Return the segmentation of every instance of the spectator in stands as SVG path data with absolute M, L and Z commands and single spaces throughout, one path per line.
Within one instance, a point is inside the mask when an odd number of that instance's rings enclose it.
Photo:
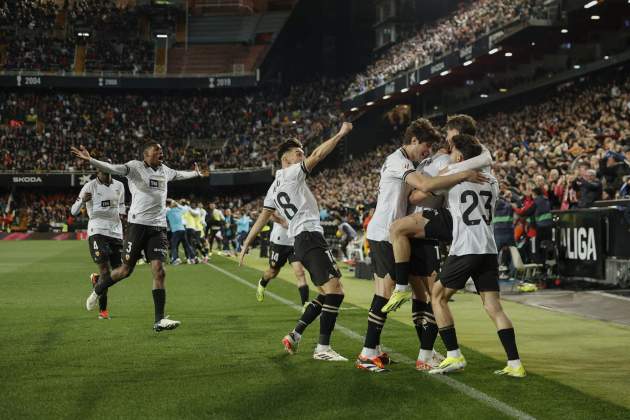
M 603 190 L 602 183 L 597 179 L 595 170 L 591 169 L 587 169 L 584 176 L 579 178 L 574 181 L 574 185 L 579 194 L 578 208 L 586 208 L 591 207 L 594 202 L 601 199 Z

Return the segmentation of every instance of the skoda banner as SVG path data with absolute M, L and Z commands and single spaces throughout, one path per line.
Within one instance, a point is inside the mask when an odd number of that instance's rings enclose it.
M 0 185 L 6 187 L 18 186 L 21 187 L 59 187 L 63 188 L 68 187 L 80 187 L 91 180 L 91 174 L 74 173 L 60 174 L 38 174 L 28 173 L 24 174 L 14 173 L 10 174 L 0 174 Z

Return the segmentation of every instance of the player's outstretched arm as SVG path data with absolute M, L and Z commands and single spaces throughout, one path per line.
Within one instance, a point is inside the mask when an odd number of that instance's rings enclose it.
M 114 175 L 125 176 L 129 173 L 129 169 L 126 165 L 122 164 L 113 164 L 95 159 L 91 157 L 87 149 L 82 145 L 79 148 L 71 147 L 71 151 L 73 155 L 81 159 L 88 161 L 95 168 Z
M 328 155 L 332 152 L 338 143 L 351 131 L 353 127 L 352 123 L 344 122 L 341 127 L 338 133 L 318 146 L 304 162 L 306 170 L 309 172 Z
M 437 190 L 447 189 L 461 182 L 467 181 L 477 183 L 487 182 L 487 178 L 477 171 L 473 170 L 469 170 L 450 175 L 431 177 L 423 175 L 417 172 L 411 173 L 405 178 L 405 182 L 417 189 L 426 193 Z
M 182 180 L 194 178 L 199 177 L 205 177 L 209 176 L 209 171 L 206 169 L 200 170 L 198 165 L 194 162 L 194 170 L 190 171 L 185 171 L 173 170 L 174 174 L 172 180 Z
M 263 208 L 262 212 L 258 217 L 255 223 L 252 227 L 248 235 L 243 244 L 242 249 L 239 256 L 239 266 L 243 265 L 244 258 L 251 244 L 260 231 L 262 230 L 263 226 L 267 224 L 271 217 L 274 211 L 267 208 Z

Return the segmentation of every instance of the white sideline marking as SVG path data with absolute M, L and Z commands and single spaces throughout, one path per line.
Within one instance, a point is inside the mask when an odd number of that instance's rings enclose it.
M 426 374 L 427 377 L 437 380 L 490 407 L 503 414 L 519 419 L 534 420 L 535 418 L 526 413 L 515 408 L 484 393 L 449 376 L 443 375 L 432 375 Z M 211 263 L 206 264 L 216 270 L 242 284 L 253 289 L 258 288 L 254 284 L 232 273 Z M 301 312 L 303 307 L 272 292 L 266 291 L 265 295 L 294 309 Z M 350 329 L 337 323 L 334 329 L 351 338 L 362 342 L 364 337 Z M 397 359 L 408 364 L 415 364 L 414 360 L 402 354 L 386 349 L 392 355 Z

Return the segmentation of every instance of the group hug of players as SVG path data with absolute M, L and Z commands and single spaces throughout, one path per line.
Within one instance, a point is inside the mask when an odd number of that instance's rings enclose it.
M 448 301 L 471 277 L 482 300 L 484 308 L 494 323 L 508 359 L 507 365 L 495 374 L 522 377 L 526 375 L 518 354 L 513 326 L 501 306 L 499 296 L 497 251 L 491 227 L 492 215 L 498 195 L 498 184 L 490 168 L 492 161 L 490 153 L 477 139 L 475 122 L 470 116 L 461 115 L 448 118 L 445 140 L 427 119 L 418 119 L 407 128 L 402 146 L 386 158 L 381 170 L 377 206 L 367 231 L 375 279 L 375 292 L 369 312 L 364 346 L 355 364 L 359 368 L 374 372 L 385 372 L 392 359 L 381 349 L 380 338 L 388 313 L 412 298 L 412 314 L 421 345 L 415 368 L 433 373 L 446 373 L 464 369 L 466 361 L 459 348 Z M 181 324 L 164 316 L 166 299 L 164 262 L 168 251 L 166 231 L 167 182 L 207 175 L 207 171 L 175 171 L 164 165 L 162 147 L 149 142 L 143 149 L 143 159 L 116 165 L 92 158 L 84 147 L 72 148 L 73 155 L 90 162 L 99 175 L 79 198 L 72 211 L 86 204 L 90 218 L 88 226 L 90 249 L 101 273 L 92 276 L 93 290 L 86 302 L 86 309 L 92 310 L 106 299 L 108 288 L 131 274 L 142 252 L 150 262 L 153 276 L 152 292 L 155 310 L 154 331 L 174 329 Z M 240 265 L 256 236 L 270 220 L 274 220 L 270 266 L 259 281 L 256 299 L 263 301 L 266 287 L 287 261 L 291 263 L 297 278 L 304 309 L 296 327 L 281 340 L 287 352 L 294 355 L 307 327 L 320 317 L 320 335 L 312 358 L 325 361 L 348 361 L 331 348 L 330 341 L 344 296 L 340 272 L 324 237 L 317 202 L 305 181 L 308 175 L 352 129 L 352 124 L 344 122 L 338 133 L 320 145 L 307 157 L 299 140 L 291 139 L 280 145 L 277 155 L 281 165 L 265 197 L 262 211 L 244 242 L 240 255 Z M 122 249 L 122 258 L 109 259 L 123 239 L 118 213 L 123 199 L 123 185 L 105 174 L 124 176 L 128 179 L 132 200 L 128 218 L 129 227 Z M 439 241 L 450 245 L 450 253 L 440 271 L 436 245 Z M 309 303 L 305 270 L 320 293 Z M 444 358 L 433 350 L 438 333 L 445 344 L 448 354 Z

